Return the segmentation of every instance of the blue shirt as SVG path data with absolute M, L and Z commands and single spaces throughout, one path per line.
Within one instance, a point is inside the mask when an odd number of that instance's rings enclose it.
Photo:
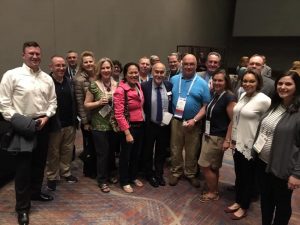
M 173 76 L 170 81 L 173 85 L 172 92 L 173 97 L 172 100 L 172 106 L 174 113 L 176 108 L 176 107 L 179 96 L 179 82 L 181 78 L 181 92 L 180 97 L 185 98 L 186 98 L 186 102 L 184 110 L 182 119 L 186 120 L 194 118 L 195 116 L 200 110 L 203 105 L 209 103 L 210 99 L 210 94 L 208 86 L 204 79 L 200 78 L 196 73 L 192 78 L 188 79 L 183 79 L 182 77 L 182 73 L 181 72 L 180 74 Z M 188 96 L 187 95 L 189 89 L 192 82 L 194 78 L 195 75 L 196 77 L 194 83 Z

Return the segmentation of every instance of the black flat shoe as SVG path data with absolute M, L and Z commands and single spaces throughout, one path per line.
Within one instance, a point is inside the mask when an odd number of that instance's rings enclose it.
M 159 184 L 155 177 L 150 177 L 147 179 L 150 185 L 156 188 L 159 187 Z
M 18 224 L 21 225 L 28 225 L 29 223 L 29 214 L 26 212 L 21 212 L 23 213 L 18 213 Z
M 39 195 L 33 195 L 31 198 L 32 201 L 41 201 L 45 202 L 48 201 L 52 201 L 54 198 L 53 197 L 49 195 L 44 193 L 40 193 Z

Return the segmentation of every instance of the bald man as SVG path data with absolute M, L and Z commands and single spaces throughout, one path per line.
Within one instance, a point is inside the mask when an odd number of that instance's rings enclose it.
M 191 54 L 187 54 L 182 61 L 182 73 L 176 75 L 171 78 L 171 83 L 173 84 L 172 93 L 172 109 L 174 113 L 174 116 L 171 122 L 171 174 L 169 178 L 169 184 L 172 186 L 176 186 L 180 178 L 183 174 L 188 178 L 191 184 L 195 187 L 200 187 L 200 180 L 196 178 L 197 170 L 197 159 L 199 154 L 200 144 L 199 135 L 201 131 L 201 126 L 199 122 L 205 115 L 205 108 L 210 100 L 210 93 L 206 81 L 196 74 L 197 62 L 196 57 Z M 183 161 L 183 149 L 185 149 L 185 156 Z
M 169 146 L 170 134 L 170 130 L 169 123 L 167 119 L 172 117 L 171 92 L 173 84 L 165 80 L 166 72 L 166 66 L 159 62 L 152 66 L 152 77 L 154 78 L 141 84 L 145 99 L 144 108 L 146 119 L 146 125 L 145 146 L 143 154 L 143 161 L 144 171 L 149 184 L 154 187 L 165 186 L 165 181 L 163 177 L 163 168 L 165 160 L 167 146 Z M 153 161 L 153 153 L 155 157 Z
M 57 98 L 57 109 L 55 117 L 58 125 L 57 129 L 49 134 L 49 142 L 46 173 L 47 177 L 47 189 L 55 192 L 57 181 L 64 178 L 69 183 L 75 183 L 79 180 L 71 174 L 72 152 L 76 134 L 76 127 L 77 123 L 76 114 L 76 107 L 73 87 L 70 79 L 65 76 L 66 67 L 66 63 L 63 57 L 59 56 L 53 56 L 49 66 L 52 73 L 52 78 L 55 85 L 55 89 Z

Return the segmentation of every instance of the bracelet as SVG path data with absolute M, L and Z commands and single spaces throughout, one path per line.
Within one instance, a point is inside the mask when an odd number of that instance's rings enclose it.
M 226 138 L 225 142 L 230 143 L 231 143 L 231 140 L 227 139 Z
M 196 124 L 198 122 L 194 117 L 193 119 Z

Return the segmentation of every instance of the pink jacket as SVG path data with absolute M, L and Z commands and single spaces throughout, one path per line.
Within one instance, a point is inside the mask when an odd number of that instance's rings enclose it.
M 114 109 L 115 117 L 117 121 L 121 131 L 128 130 L 130 126 L 126 120 L 124 114 L 124 104 L 125 100 L 124 95 L 124 90 L 127 91 L 128 106 L 130 118 L 130 122 L 143 122 L 144 120 L 143 103 L 144 105 L 144 96 L 141 87 L 139 83 L 137 85 L 139 89 L 139 94 L 135 89 L 130 87 L 126 82 L 125 84 L 122 80 L 114 93 L 113 102 L 114 100 Z

